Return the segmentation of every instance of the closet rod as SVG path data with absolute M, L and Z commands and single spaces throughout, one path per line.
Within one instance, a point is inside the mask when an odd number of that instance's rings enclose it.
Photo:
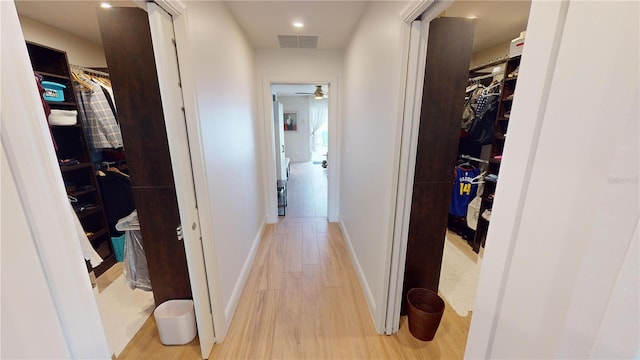
M 477 66 L 469 70 L 469 72 L 477 72 L 480 70 L 491 67 L 496 67 L 494 66 L 499 65 L 506 64 L 506 63 L 508 59 L 504 58 L 505 59 L 499 59 L 495 61 L 485 64 Z
M 467 155 L 462 154 L 464 155 L 459 156 L 464 159 L 475 161 L 482 163 L 489 163 L 489 161 L 482 159 L 477 158 Z
M 501 72 L 492 73 L 485 75 L 474 77 L 469 79 L 469 81 L 475 81 L 480 80 L 491 77 L 498 76 L 496 75 L 504 74 L 504 71 L 499 71 Z
M 104 76 L 109 77 L 109 74 L 105 72 L 99 71 L 73 64 L 69 64 L 70 66 L 71 67 L 82 71 Z

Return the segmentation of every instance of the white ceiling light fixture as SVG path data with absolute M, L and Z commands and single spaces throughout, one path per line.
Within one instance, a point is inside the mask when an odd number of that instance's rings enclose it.
M 293 24 L 293 26 L 297 28 L 301 28 L 304 27 L 304 23 L 303 23 L 300 21 L 294 21 Z
M 112 8 L 112 5 L 108 3 L 104 2 L 102 3 L 101 3 L 100 7 L 103 8 Z

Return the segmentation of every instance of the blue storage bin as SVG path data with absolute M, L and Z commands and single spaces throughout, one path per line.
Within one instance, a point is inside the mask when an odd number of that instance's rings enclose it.
M 119 237 L 111 237 L 111 239 L 113 246 L 116 259 L 117 262 L 122 262 L 124 258 L 125 236 L 126 235 L 123 235 Z
M 42 81 L 41 83 L 45 91 L 43 95 L 43 98 L 48 101 L 61 102 L 65 101 L 64 93 L 65 85 L 59 83 L 47 81 Z

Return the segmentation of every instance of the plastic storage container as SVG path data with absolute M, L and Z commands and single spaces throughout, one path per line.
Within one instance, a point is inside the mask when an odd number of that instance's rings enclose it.
M 50 114 L 48 118 L 49 125 L 62 126 L 71 126 L 76 125 L 78 112 L 74 110 L 66 110 L 52 109 Z
M 525 43 L 526 31 L 524 31 L 520 33 L 519 37 L 512 40 L 510 44 L 509 58 L 510 58 L 521 55 L 523 51 L 524 45 Z
M 42 81 L 41 84 L 45 90 L 43 97 L 46 100 L 56 102 L 61 102 L 65 101 L 64 93 L 65 85 L 59 83 L 48 81 Z
M 197 333 L 193 300 L 168 300 L 155 309 L 154 314 L 158 329 L 161 342 L 165 345 L 183 345 L 192 341 L 195 337 Z

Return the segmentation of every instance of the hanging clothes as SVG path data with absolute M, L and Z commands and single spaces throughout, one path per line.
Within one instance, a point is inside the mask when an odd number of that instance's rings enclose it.
M 479 175 L 480 170 L 470 165 L 460 165 L 455 168 L 455 174 L 454 185 L 452 191 L 452 195 L 450 203 L 449 213 L 455 216 L 466 217 L 468 206 L 470 202 L 476 195 L 478 184 L 472 180 Z
M 488 93 L 484 93 L 479 97 L 475 115 L 475 119 L 469 131 L 470 136 L 476 144 L 487 145 L 492 143 L 494 136 L 494 132 L 498 109 L 499 89 L 494 90 L 494 92 Z
M 129 287 L 133 290 L 137 288 L 146 291 L 151 291 L 152 289 L 146 257 L 143 245 L 142 236 L 140 231 L 140 227 L 136 209 L 131 214 L 119 220 L 115 227 L 119 230 L 125 231 L 125 251 L 123 269 L 124 275 Z
M 103 171 L 104 176 L 97 176 L 98 182 L 109 229 L 112 236 L 121 236 L 125 232 L 117 230 L 115 226 L 118 221 L 130 214 L 135 208 L 135 203 L 129 179 L 123 175 L 112 171 Z
M 114 113 L 101 86 L 87 78 L 85 79 L 92 89 L 88 89 L 84 86 L 76 86 L 79 110 L 84 126 L 87 137 L 89 141 L 89 145 L 92 150 L 116 148 L 124 147 L 121 132 Z

